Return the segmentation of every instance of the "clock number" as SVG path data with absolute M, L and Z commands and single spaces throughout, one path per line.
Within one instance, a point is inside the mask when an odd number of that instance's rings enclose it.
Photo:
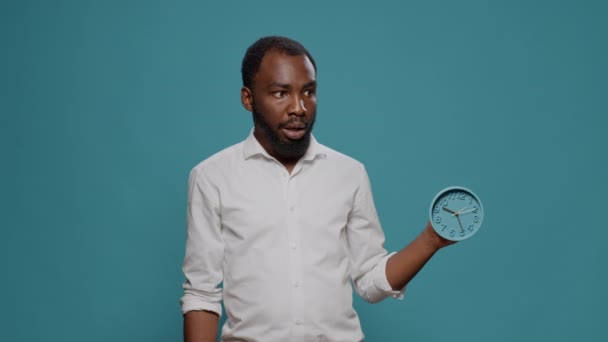
M 465 200 L 466 198 L 466 194 L 462 192 L 458 194 L 458 199 L 461 200 Z
M 439 206 L 436 206 L 433 211 L 433 212 L 437 214 L 438 212 L 439 214 L 440 210 Z
M 448 196 L 449 199 L 452 200 L 456 198 L 457 193 L 455 192 L 451 192 Z
M 437 223 L 441 223 L 441 217 L 440 216 L 436 216 L 435 218 L 435 222 Z
M 443 231 L 447 228 L 447 225 L 443 224 L 442 223 L 443 228 L 440 230 Z
M 456 231 L 452 229 L 453 230 L 451 230 L 449 235 L 451 236 L 449 237 L 454 237 L 456 232 L 454 232 Z
M 479 216 L 475 216 L 474 218 L 474 222 L 477 223 L 478 223 L 480 219 Z
M 468 230 L 472 232 L 474 229 L 474 225 L 472 224 L 468 226 Z
M 472 207 L 475 209 L 471 212 L 476 213 L 477 213 L 479 208 L 476 206 Z
M 465 231 L 463 230 L 461 230 L 459 235 L 462 237 L 466 236 L 465 235 Z
M 445 198 L 439 203 L 443 206 L 447 206 L 449 203 L 448 199 L 446 198 Z

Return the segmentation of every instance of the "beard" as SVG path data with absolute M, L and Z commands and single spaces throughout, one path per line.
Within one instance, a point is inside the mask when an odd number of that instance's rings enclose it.
M 311 134 L 316 118 L 316 113 L 313 113 L 312 120 L 309 121 L 297 116 L 293 116 L 287 121 L 282 123 L 275 129 L 268 123 L 264 117 L 263 113 L 260 112 L 254 102 L 252 107 L 253 120 L 255 125 L 260 128 L 263 135 L 269 143 L 274 153 L 279 157 L 288 159 L 301 158 L 307 150 L 310 144 Z M 299 123 L 303 123 L 306 131 L 302 138 L 295 140 L 288 139 L 280 136 L 278 130 L 285 126 L 296 122 Z

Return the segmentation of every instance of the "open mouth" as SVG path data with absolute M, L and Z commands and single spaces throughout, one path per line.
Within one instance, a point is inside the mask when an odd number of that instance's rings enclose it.
M 298 128 L 292 127 L 294 128 L 283 127 L 281 130 L 286 137 L 291 140 L 296 140 L 300 139 L 305 135 L 306 131 L 306 130 L 303 126 L 302 128 Z

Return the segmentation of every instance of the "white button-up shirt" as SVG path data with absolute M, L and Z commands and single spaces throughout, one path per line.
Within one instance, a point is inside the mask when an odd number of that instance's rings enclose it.
M 222 329 L 222 340 L 227 341 L 360 341 L 364 338 L 358 317 L 352 306 L 352 281 L 358 294 L 368 302 L 376 302 L 390 296 L 402 299 L 403 291 L 393 291 L 386 278 L 385 267 L 389 255 L 383 246 L 384 236 L 377 215 L 367 174 L 363 165 L 355 160 L 320 144 L 312 136 L 309 148 L 290 174 L 285 167 L 267 153 L 251 133 L 247 139 L 216 154 L 197 165 L 190 174 L 188 201 L 188 235 L 183 270 L 186 278 L 181 303 L 183 313 L 193 310 L 209 310 L 221 315 L 221 301 L 225 305 L 227 320 Z

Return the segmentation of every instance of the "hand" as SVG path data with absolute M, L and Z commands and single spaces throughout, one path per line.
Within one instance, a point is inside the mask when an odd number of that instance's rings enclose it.
M 422 234 L 422 235 L 427 237 L 425 240 L 429 242 L 433 247 L 436 250 L 440 249 L 447 246 L 451 245 L 457 242 L 457 241 L 450 240 L 446 239 L 437 233 L 432 226 L 431 222 L 428 221 L 426 226 Z

